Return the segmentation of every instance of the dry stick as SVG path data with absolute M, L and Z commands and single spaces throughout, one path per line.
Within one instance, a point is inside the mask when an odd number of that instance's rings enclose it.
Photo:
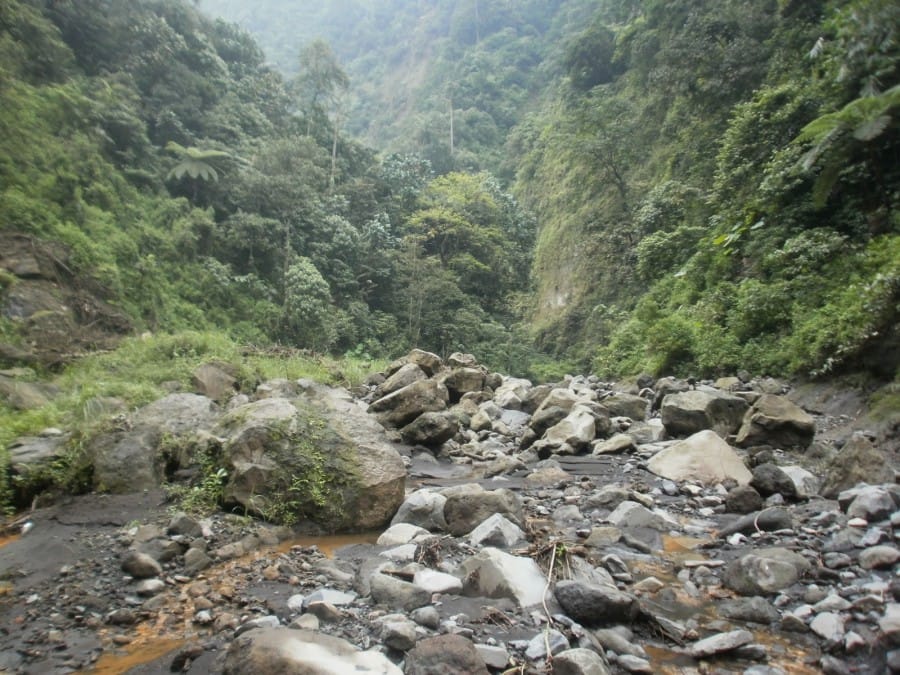
M 547 617 L 547 626 L 544 632 L 544 637 L 546 653 L 546 662 L 548 666 L 552 664 L 552 655 L 550 646 L 549 633 L 552 622 L 552 617 L 546 603 L 546 596 L 550 587 L 555 561 L 558 544 L 554 543 L 552 549 L 551 558 L 548 571 L 546 584 L 542 596 L 542 606 Z
M 762 534 L 763 531 L 759 528 L 758 521 L 761 515 L 766 511 L 776 507 L 767 507 L 757 513 L 754 519 L 753 524 L 755 529 L 757 533 Z

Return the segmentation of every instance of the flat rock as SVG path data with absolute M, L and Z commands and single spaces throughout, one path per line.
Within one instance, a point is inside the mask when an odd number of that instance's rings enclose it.
M 690 655 L 695 658 L 700 659 L 714 655 L 732 651 L 738 648 L 753 642 L 754 638 L 753 634 L 746 630 L 737 630 L 711 636 L 694 643 L 688 650 Z

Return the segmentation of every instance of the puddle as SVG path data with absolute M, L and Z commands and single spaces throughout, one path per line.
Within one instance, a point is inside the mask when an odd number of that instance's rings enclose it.
M 279 545 L 276 549 L 281 553 L 288 553 L 293 546 L 309 547 L 315 545 L 327 558 L 333 558 L 338 549 L 348 546 L 360 544 L 375 544 L 381 532 L 368 532 L 370 533 L 308 536 L 300 537 L 288 540 Z

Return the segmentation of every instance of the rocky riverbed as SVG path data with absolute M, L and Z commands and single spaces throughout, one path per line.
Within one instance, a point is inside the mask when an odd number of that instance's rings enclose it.
M 310 660 L 332 672 L 425 673 L 551 672 L 569 674 L 629 673 L 900 673 L 899 489 L 896 482 L 896 423 L 869 426 L 853 397 L 820 388 L 792 389 L 779 381 L 731 378 L 712 383 L 644 379 L 615 385 L 581 377 L 541 386 L 487 372 L 468 356 L 456 355 L 446 362 L 416 351 L 354 393 L 354 406 L 381 420 L 407 471 L 406 489 L 386 526 L 348 539 L 298 538 L 298 530 L 222 512 L 203 518 L 184 515 L 153 485 L 129 494 L 77 496 L 19 517 L 25 533 L 0 542 L 0 673 L 301 672 Z M 240 405 L 285 395 L 285 383 L 267 383 Z

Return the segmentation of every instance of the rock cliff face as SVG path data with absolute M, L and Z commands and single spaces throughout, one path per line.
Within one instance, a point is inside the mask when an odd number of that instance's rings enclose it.
M 19 338 L 16 344 L 0 343 L 0 363 L 23 363 L 34 362 L 46 365 L 55 365 L 85 351 L 112 348 L 132 327 L 125 313 L 106 302 L 103 288 L 95 280 L 75 275 L 68 251 L 60 245 L 46 243 L 25 235 L 2 233 L 0 237 L 0 314 L 15 325 Z

